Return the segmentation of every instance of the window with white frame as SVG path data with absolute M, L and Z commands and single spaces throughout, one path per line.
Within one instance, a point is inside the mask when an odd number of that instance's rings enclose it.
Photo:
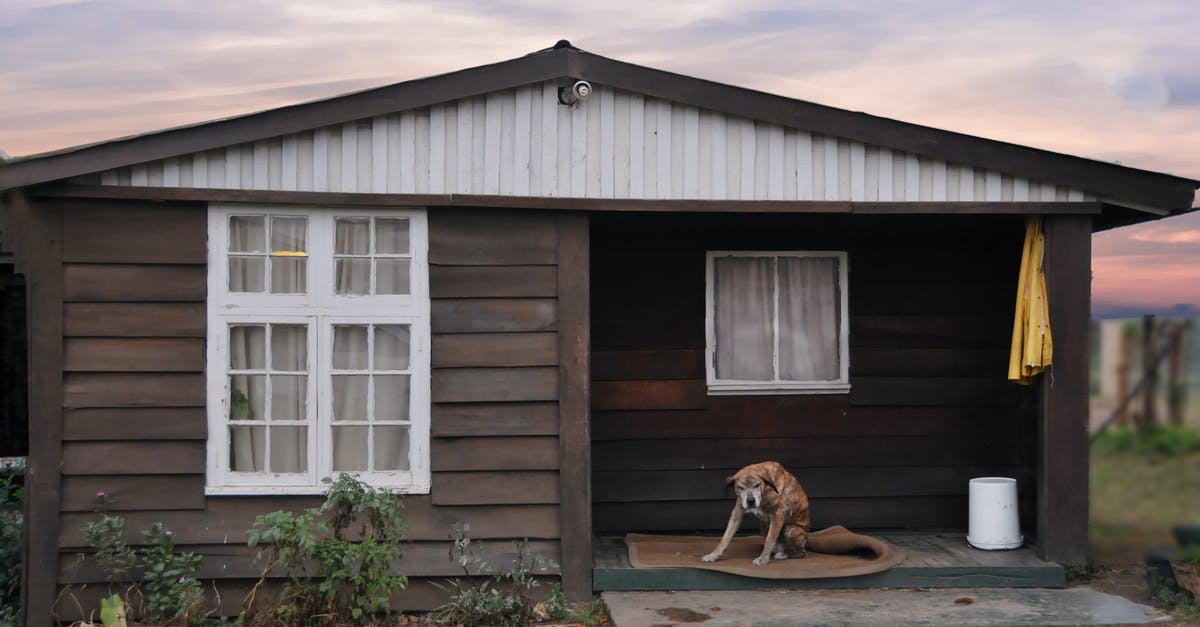
M 841 393 L 849 390 L 847 291 L 847 255 L 843 252 L 781 252 L 709 251 L 706 266 L 707 328 L 706 365 L 708 389 L 711 394 L 798 393 Z
M 322 479 L 344 471 L 373 484 L 407 493 L 427 493 L 429 485 L 429 313 L 426 216 L 422 210 L 303 209 L 290 207 L 215 205 L 209 211 L 208 347 L 207 378 L 209 428 L 207 489 L 210 494 L 313 493 L 322 490 Z

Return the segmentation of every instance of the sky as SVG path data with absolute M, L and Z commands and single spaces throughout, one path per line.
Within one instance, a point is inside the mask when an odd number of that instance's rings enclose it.
M 736 0 L 560 2 L 537 0 L 0 0 L 0 149 L 17 156 L 271 108 L 518 57 L 565 38 L 582 49 L 616 59 L 833 106 L 994 139 L 1200 179 L 1200 8 L 1194 0 L 1022 0 L 965 2 L 961 0 Z M 1097 234 L 1093 240 L 1093 313 L 1099 315 L 1189 312 L 1200 315 L 1200 212 L 1196 213 Z

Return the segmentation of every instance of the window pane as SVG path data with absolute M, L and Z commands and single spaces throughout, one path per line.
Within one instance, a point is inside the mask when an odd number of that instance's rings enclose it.
M 265 257 L 229 257 L 229 291 L 234 292 L 265 292 Z
M 368 427 L 364 426 L 333 427 L 333 470 L 338 471 L 364 471 L 368 469 Z
M 339 325 L 334 327 L 333 354 L 333 368 L 340 370 L 366 370 L 368 359 L 368 329 L 365 325 L 361 326 Z
M 374 428 L 374 470 L 382 471 L 387 470 L 409 470 L 408 454 L 409 450 L 409 428 L 400 426 L 379 426 Z
M 266 420 L 265 403 L 267 394 L 266 389 L 266 375 L 231 375 L 230 380 L 230 397 L 229 416 L 230 420 Z
M 231 216 L 229 228 L 230 237 L 229 242 L 229 252 L 265 252 L 265 222 L 263 216 Z
M 370 253 L 369 246 L 370 242 L 369 231 L 370 220 L 366 218 L 341 218 L 336 220 L 335 249 L 335 254 L 366 255 Z
M 409 325 L 377 325 L 375 329 L 374 370 L 405 370 L 409 369 L 410 334 Z
M 410 294 L 410 259 L 377 259 L 376 294 Z
M 285 371 L 307 371 L 307 327 L 303 325 L 272 324 L 271 355 L 271 369 Z
M 271 269 L 271 293 L 282 294 L 306 293 L 306 271 L 307 259 L 302 257 L 272 257 L 270 261 Z
M 270 472 L 305 472 L 307 467 L 307 429 L 303 427 L 280 427 L 276 426 L 270 428 L 271 448 Z
M 375 420 L 409 420 L 409 375 L 375 375 Z
M 300 217 L 282 217 L 276 216 L 272 218 L 271 231 L 271 252 L 303 252 L 307 251 L 306 238 L 306 218 Z
M 840 329 L 840 310 L 838 260 L 833 258 L 779 258 L 779 301 L 780 333 L 779 362 L 781 379 L 797 381 L 834 380 L 840 377 L 839 347 Z
M 287 376 L 273 375 L 271 379 L 272 399 L 271 420 L 307 420 L 307 415 L 307 376 Z
M 229 431 L 230 437 L 230 466 L 229 470 L 237 472 L 253 472 L 266 470 L 265 455 L 266 429 L 259 427 L 231 427 Z
M 409 254 L 409 223 L 407 219 L 377 218 L 376 223 L 376 254 Z
M 769 257 L 714 258 L 714 293 L 716 344 L 715 366 L 718 379 L 752 381 L 773 379 L 774 366 L 774 259 Z
M 260 370 L 266 368 L 265 353 L 265 326 L 230 326 L 230 368 L 236 370 Z
M 333 389 L 333 420 L 368 420 L 368 385 L 369 375 L 339 375 L 332 377 Z
M 335 293 L 343 295 L 364 295 L 369 293 L 370 287 L 370 259 L 337 259 L 335 270 Z

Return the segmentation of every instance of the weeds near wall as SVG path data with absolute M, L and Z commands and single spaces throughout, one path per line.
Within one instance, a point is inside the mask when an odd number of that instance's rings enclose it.
M 147 623 L 167 627 L 202 625 L 210 613 L 204 608 L 204 593 L 197 576 L 203 557 L 190 552 L 180 553 L 176 549 L 173 533 L 158 522 L 143 531 L 144 545 L 136 548 L 126 541 L 126 521 L 122 516 L 107 513 L 112 501 L 103 491 L 97 495 L 95 511 L 99 518 L 84 523 L 82 529 L 84 540 L 95 550 L 93 559 L 104 572 L 109 585 L 119 590 L 115 595 L 106 599 L 101 610 L 102 617 L 115 615 L 118 607 L 122 618 L 127 608 L 134 613 L 143 616 Z
M 390 598 L 392 593 L 407 587 L 407 576 L 393 571 L 393 565 L 404 556 L 400 544 L 408 524 L 401 516 L 403 506 L 401 497 L 369 486 L 344 473 L 333 481 L 323 505 L 300 513 L 277 511 L 259 516 L 248 533 L 249 546 L 262 546 L 257 559 L 262 569 L 259 581 L 245 600 L 240 620 L 251 625 L 362 625 L 385 621 L 391 613 Z M 273 571 L 287 573 L 280 597 L 267 608 L 255 608 L 255 597 Z
M 20 591 L 22 571 L 21 550 L 23 544 L 24 524 L 23 512 L 24 494 L 23 484 L 24 466 L 23 462 L 18 466 L 7 468 L 4 475 L 0 477 L 0 627 L 8 627 L 19 623 L 20 605 Z

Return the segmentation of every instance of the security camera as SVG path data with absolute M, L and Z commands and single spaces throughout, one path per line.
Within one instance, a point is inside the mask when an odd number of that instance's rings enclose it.
M 581 80 L 575 82 L 572 86 L 568 87 L 564 86 L 559 89 L 558 99 L 560 104 L 569 106 L 573 106 L 582 101 L 587 99 L 591 94 L 593 89 L 590 83 L 586 81 Z
M 590 83 L 586 81 L 581 80 L 574 83 L 571 90 L 572 94 L 576 97 L 576 99 L 581 101 L 586 99 L 592 94 L 592 87 Z

